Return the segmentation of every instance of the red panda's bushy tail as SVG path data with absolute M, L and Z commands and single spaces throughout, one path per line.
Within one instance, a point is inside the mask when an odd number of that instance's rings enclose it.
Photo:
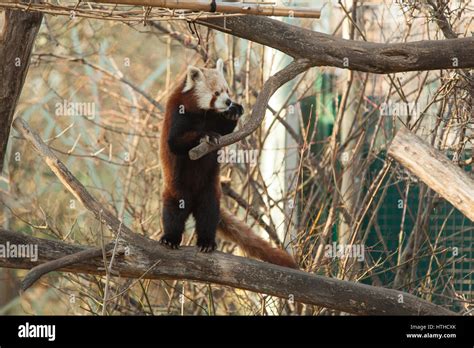
M 229 240 L 237 244 L 245 251 L 247 255 L 274 264 L 297 269 L 298 267 L 292 256 L 285 251 L 277 248 L 272 247 L 270 243 L 266 241 L 254 233 L 248 225 L 234 217 L 230 212 L 223 208 L 220 208 L 220 215 L 221 218 L 218 226 L 218 230 L 224 238 Z

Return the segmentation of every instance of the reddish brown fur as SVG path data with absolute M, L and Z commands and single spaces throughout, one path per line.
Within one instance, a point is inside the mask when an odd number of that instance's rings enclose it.
M 292 256 L 283 250 L 271 246 L 270 243 L 264 240 L 253 232 L 251 228 L 248 225 L 241 221 L 236 219 L 232 214 L 225 209 L 221 208 L 220 212 L 221 216 L 221 221 L 219 222 L 218 229 L 225 238 L 232 241 L 241 247 L 248 255 L 264 261 L 286 267 L 294 268 L 297 269 L 298 267 Z
M 272 247 L 272 245 L 255 234 L 249 226 L 238 220 L 229 212 L 221 208 L 218 229 L 224 237 L 238 244 L 248 255 L 274 264 L 294 268 L 298 268 L 296 263 L 292 256 L 285 251 Z M 185 95 L 181 92 L 185 83 L 183 80 L 170 96 L 166 107 L 166 111 L 161 134 L 160 145 L 160 154 L 162 167 L 164 188 L 163 193 L 163 199 L 166 201 L 170 199 L 178 199 L 184 195 L 183 189 L 175 186 L 173 170 L 176 159 L 168 149 L 167 141 L 171 127 L 172 111 L 182 104 L 187 111 L 198 111 L 197 105 L 192 93 L 185 93 Z M 185 181 L 192 182 L 196 186 L 200 186 L 199 180 L 208 180 L 210 179 L 199 174 L 200 170 L 200 166 L 206 166 L 206 161 L 197 160 L 193 162 L 191 169 L 189 171 L 189 177 Z M 221 189 L 219 175 L 215 176 L 215 191 L 219 200 L 221 196 Z M 198 133 L 190 133 L 185 137 L 199 137 Z M 192 186 L 188 186 L 185 190 L 192 190 Z
M 175 157 L 168 150 L 167 141 L 171 127 L 172 116 L 172 112 L 178 105 L 182 105 L 184 109 L 193 112 L 198 111 L 193 93 L 186 93 L 186 97 L 183 97 L 183 93 L 181 92 L 184 86 L 185 80 L 182 80 L 172 93 L 170 96 L 166 105 L 166 110 L 160 137 L 160 157 L 162 169 L 165 190 L 164 195 L 175 198 L 180 196 L 179 195 L 173 182 L 173 169 L 175 165 Z M 196 132 L 186 134 L 186 137 L 191 137 L 194 135 L 197 139 L 200 135 Z

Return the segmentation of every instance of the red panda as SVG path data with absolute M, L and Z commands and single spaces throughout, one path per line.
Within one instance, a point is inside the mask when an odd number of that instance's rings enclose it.
M 296 262 L 287 252 L 273 247 L 269 243 L 258 236 L 243 222 L 236 219 L 231 213 L 220 207 L 221 190 L 220 179 L 220 168 L 217 158 L 217 150 L 197 160 L 191 160 L 188 155 L 188 151 L 202 142 L 218 143 L 220 136 L 233 132 L 239 118 L 243 113 L 243 107 L 230 99 L 228 85 L 224 75 L 224 63 L 220 58 L 215 69 L 200 68 L 189 66 L 185 77 L 171 94 L 168 100 L 160 140 L 160 153 L 164 187 L 162 195 L 163 204 L 162 217 L 164 233 L 159 243 L 172 248 L 179 248 L 186 221 L 192 213 L 195 220 L 198 249 L 203 252 L 212 252 L 216 247 L 215 237 L 217 229 L 226 238 L 236 243 L 250 256 L 272 263 L 288 267 L 297 268 Z

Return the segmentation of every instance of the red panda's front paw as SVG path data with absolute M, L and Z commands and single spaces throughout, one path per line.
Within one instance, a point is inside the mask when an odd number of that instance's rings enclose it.
M 244 111 L 243 107 L 239 104 L 235 103 L 232 103 L 228 110 L 225 112 L 223 114 L 224 117 L 229 120 L 236 121 L 243 115 Z
M 214 239 L 209 239 L 205 238 L 201 239 L 198 238 L 197 245 L 200 251 L 206 253 L 214 251 L 217 247 L 217 246 Z
M 200 143 L 204 143 L 203 142 L 207 143 L 211 145 L 218 145 L 221 137 L 218 133 L 211 133 L 206 135 L 200 139 Z

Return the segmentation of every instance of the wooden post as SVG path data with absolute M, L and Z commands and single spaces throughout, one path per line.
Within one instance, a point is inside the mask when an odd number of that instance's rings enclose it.
M 418 177 L 427 185 L 448 201 L 472 221 L 474 221 L 474 181 L 471 176 L 460 168 L 456 166 L 442 153 L 428 144 L 420 137 L 412 133 L 405 127 L 398 131 L 388 151 L 388 155 L 392 157 Z

